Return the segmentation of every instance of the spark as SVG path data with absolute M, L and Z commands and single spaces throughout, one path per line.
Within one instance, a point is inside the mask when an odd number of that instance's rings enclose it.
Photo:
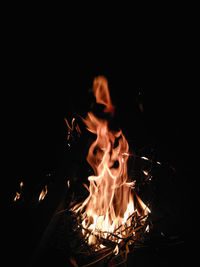
M 149 160 L 148 158 L 143 156 L 144 157 L 140 157 L 142 158 L 140 159 Z
M 143 172 L 147 177 L 149 173 L 147 172 L 149 171 L 143 170 Z

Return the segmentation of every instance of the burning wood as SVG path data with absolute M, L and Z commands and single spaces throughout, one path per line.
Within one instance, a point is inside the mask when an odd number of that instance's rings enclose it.
M 95 263 L 106 257 L 116 257 L 122 254 L 125 261 L 126 260 L 130 245 L 134 246 L 142 240 L 144 234 L 149 231 L 150 227 L 147 219 L 150 210 L 144 202 L 140 198 L 134 189 L 135 181 L 128 177 L 127 163 L 129 156 L 129 146 L 127 141 L 121 130 L 115 131 L 110 129 L 108 121 L 104 119 L 97 118 L 93 113 L 89 112 L 86 119 L 82 119 L 88 130 L 97 136 L 95 141 L 91 145 L 88 152 L 87 159 L 93 170 L 94 174 L 88 177 L 89 185 L 84 185 L 89 192 L 88 197 L 82 202 L 75 205 L 71 210 L 76 218 L 78 223 L 76 231 L 79 231 L 82 238 L 89 249 L 90 253 L 95 253 L 102 256 L 93 263 Z M 107 80 L 103 77 L 98 77 L 94 79 L 93 87 L 93 91 L 95 95 L 96 102 L 105 105 L 104 112 L 109 113 L 112 117 L 114 114 L 114 110 L 109 93 Z M 73 129 L 73 124 L 71 128 L 66 120 L 68 129 Z M 141 158 L 145 160 L 149 159 L 145 157 Z M 145 176 L 149 174 L 144 171 Z M 83 250 L 86 248 L 83 245 Z M 79 251 L 81 254 L 83 251 Z

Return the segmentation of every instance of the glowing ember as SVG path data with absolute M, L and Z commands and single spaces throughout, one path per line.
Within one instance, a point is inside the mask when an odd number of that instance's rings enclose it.
M 96 117 L 93 113 L 89 112 L 86 119 L 83 120 L 88 130 L 96 135 L 96 139 L 91 145 L 88 152 L 87 160 L 93 169 L 94 175 L 88 177 L 89 186 L 83 185 L 89 190 L 89 195 L 83 202 L 76 205 L 72 209 L 75 214 L 80 214 L 81 218 L 82 233 L 86 241 L 90 245 L 96 245 L 96 250 L 104 248 L 103 244 L 97 245 L 97 238 L 109 240 L 117 244 L 114 249 L 114 254 L 118 254 L 121 241 L 129 235 L 134 236 L 136 231 L 141 227 L 135 224 L 134 228 L 132 221 L 134 217 L 141 216 L 140 224 L 144 224 L 150 211 L 150 210 L 139 197 L 134 190 L 135 181 L 128 179 L 127 163 L 129 156 L 129 146 L 127 141 L 121 130 L 115 131 L 109 129 L 108 121 Z M 96 98 L 96 102 L 105 105 L 104 112 L 110 113 L 113 117 L 114 111 L 114 107 L 112 104 L 108 88 L 108 84 L 105 78 L 100 76 L 94 79 L 93 90 Z M 150 227 L 145 227 L 148 233 Z M 146 157 L 141 158 L 148 160 Z

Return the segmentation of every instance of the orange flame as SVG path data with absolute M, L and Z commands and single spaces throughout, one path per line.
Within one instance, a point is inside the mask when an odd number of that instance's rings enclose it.
M 19 199 L 21 198 L 22 189 L 24 184 L 23 185 L 23 181 L 21 181 L 20 184 L 20 193 L 18 192 L 17 191 L 14 199 L 14 203 L 15 202 Z
M 46 184 L 44 190 L 43 188 L 39 196 L 38 202 L 39 200 L 39 202 L 43 200 L 45 197 L 48 191 L 47 189 L 47 185 Z
M 88 244 L 95 244 L 96 241 L 95 236 L 101 233 L 102 237 L 107 238 L 109 233 L 113 232 L 120 226 L 126 224 L 126 227 L 131 226 L 130 215 L 136 212 L 140 215 L 147 215 L 150 211 L 137 194 L 133 191 L 135 182 L 128 179 L 127 163 L 129 155 L 129 146 L 127 141 L 121 130 L 117 131 L 113 131 L 109 129 L 108 121 L 96 117 L 93 113 L 89 112 L 86 119 L 82 119 L 86 125 L 88 130 L 97 135 L 96 139 L 91 145 L 88 152 L 87 160 L 93 169 L 94 175 L 88 177 L 89 185 L 89 195 L 83 202 L 76 205 L 73 209 L 74 212 L 80 212 L 83 216 L 82 224 L 83 228 L 83 235 L 87 235 L 87 233 L 84 229 L 90 230 L 90 232 L 95 234 L 88 236 Z M 97 102 L 106 105 L 104 112 L 110 112 L 113 116 L 114 108 L 111 102 L 106 78 L 100 76 L 95 79 L 93 85 L 93 89 Z M 137 206 L 141 208 L 136 211 L 134 200 L 137 201 Z M 124 232 L 125 226 L 120 228 L 121 232 Z M 116 254 L 118 250 L 116 247 Z
M 16 202 L 19 198 L 20 200 L 20 196 L 21 194 L 17 192 L 16 193 L 14 200 Z
M 96 103 L 102 104 L 106 106 L 105 107 L 104 112 L 113 114 L 112 115 L 113 117 L 114 113 L 114 107 L 112 104 L 108 87 L 108 83 L 106 78 L 102 76 L 99 76 L 95 78 L 93 84 L 93 91 L 96 99 Z

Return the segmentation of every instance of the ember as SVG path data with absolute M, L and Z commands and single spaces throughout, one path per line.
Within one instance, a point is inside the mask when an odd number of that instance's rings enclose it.
M 135 190 L 136 181 L 128 177 L 128 172 L 127 163 L 129 156 L 129 145 L 124 135 L 121 130 L 115 131 L 110 129 L 110 126 L 107 120 L 96 117 L 93 113 L 89 112 L 84 122 L 88 130 L 97 136 L 95 141 L 91 145 L 88 152 L 87 159 L 93 170 L 94 174 L 88 177 L 89 186 L 83 185 L 88 189 L 89 193 L 88 197 L 82 202 L 75 205 L 71 209 L 78 222 L 78 227 L 81 231 L 82 237 L 89 246 L 93 252 L 112 254 L 116 256 L 121 252 L 124 256 L 125 261 L 129 250 L 129 245 L 136 245 L 137 241 L 142 238 L 140 237 L 151 229 L 147 219 L 150 210 L 137 194 Z M 103 77 L 99 76 L 93 81 L 93 90 L 97 103 L 105 105 L 104 112 L 113 116 L 115 110 L 110 97 L 107 80 Z M 71 127 L 68 126 L 69 130 L 73 128 L 73 122 Z M 145 156 L 141 158 L 148 160 Z M 144 171 L 145 175 L 149 174 Z

